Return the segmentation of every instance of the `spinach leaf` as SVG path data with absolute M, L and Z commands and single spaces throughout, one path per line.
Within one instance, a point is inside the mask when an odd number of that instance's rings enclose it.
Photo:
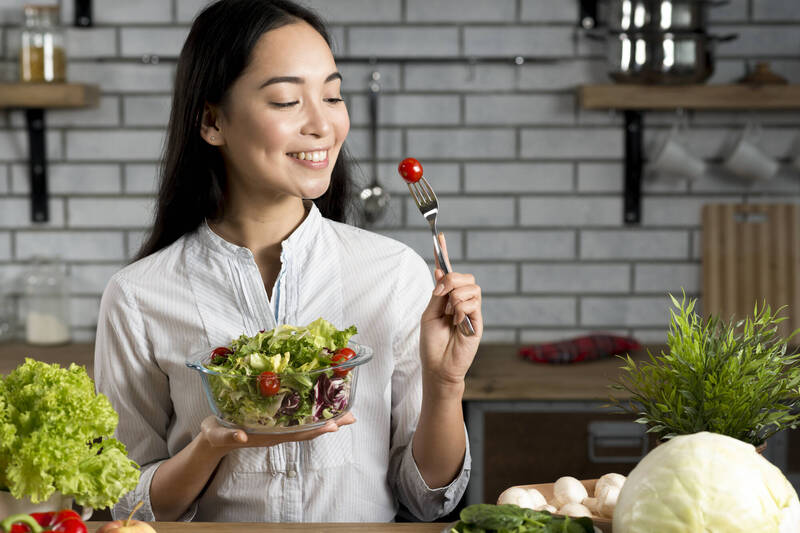
M 518 510 L 522 509 L 515 505 L 506 504 L 502 505 L 482 504 L 476 504 L 467 507 L 461 511 L 460 516 L 462 521 L 482 528 L 491 530 L 512 529 L 518 527 L 523 523 L 524 515 Z
M 591 519 L 585 517 L 579 518 L 574 518 L 555 516 L 546 511 L 536 511 L 511 504 L 494 505 L 490 504 L 474 504 L 463 509 L 460 514 L 460 520 L 451 530 L 456 533 L 593 533 L 594 529 Z
M 563 517 L 554 517 L 553 521 L 547 525 L 543 531 L 543 533 L 593 533 L 594 530 L 593 523 L 590 518 L 584 517 L 577 518 Z

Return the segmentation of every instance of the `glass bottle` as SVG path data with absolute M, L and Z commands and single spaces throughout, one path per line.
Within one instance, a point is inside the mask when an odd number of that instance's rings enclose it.
M 24 10 L 24 27 L 22 27 L 19 57 L 20 67 L 20 80 L 24 82 L 64 82 L 66 78 L 66 65 L 64 41 L 64 33 L 59 24 L 59 7 L 55 5 L 25 5 Z
M 68 343 L 70 339 L 68 305 L 69 305 L 68 286 L 63 264 L 53 260 L 39 258 L 34 260 L 32 267 L 23 277 L 23 294 L 21 306 L 25 328 L 25 339 L 27 343 L 37 345 L 54 345 Z

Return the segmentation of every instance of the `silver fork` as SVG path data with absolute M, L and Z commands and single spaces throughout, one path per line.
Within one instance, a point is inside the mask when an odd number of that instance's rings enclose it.
M 438 212 L 438 200 L 432 188 L 424 177 L 420 177 L 419 181 L 412 183 L 407 183 L 411 195 L 420 211 L 430 226 L 433 236 L 434 249 L 437 256 L 440 267 L 447 274 L 451 271 L 444 257 L 438 241 L 438 232 L 436 224 Z M 464 336 L 473 336 L 475 332 L 471 322 L 466 315 L 458 327 Z

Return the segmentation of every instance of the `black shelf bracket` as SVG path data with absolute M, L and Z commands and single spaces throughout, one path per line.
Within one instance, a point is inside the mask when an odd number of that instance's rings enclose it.
M 641 196 L 643 164 L 642 148 L 643 138 L 643 128 L 642 111 L 624 110 L 624 117 L 625 140 L 624 169 L 624 223 L 629 225 L 641 223 Z
M 31 221 L 38 223 L 47 222 L 49 218 L 47 174 L 45 131 L 45 114 L 43 108 L 29 108 L 25 109 L 29 143 L 29 161 L 31 196 Z
M 580 8 L 578 24 L 579 27 L 585 29 L 592 29 L 597 26 L 598 0 L 580 0 Z
M 92 0 L 75 0 L 74 7 L 74 25 L 77 27 L 89 27 L 93 26 Z

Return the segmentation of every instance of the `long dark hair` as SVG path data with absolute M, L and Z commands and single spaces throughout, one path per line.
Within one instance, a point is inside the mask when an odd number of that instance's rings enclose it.
M 265 32 L 299 21 L 305 21 L 321 34 L 330 47 L 331 41 L 324 23 L 314 12 L 287 0 L 218 0 L 207 7 L 196 17 L 179 57 L 165 151 L 160 171 L 160 184 L 153 228 L 134 259 L 140 259 L 168 246 L 185 234 L 195 230 L 206 219 L 217 219 L 222 215 L 226 178 L 225 167 L 220 152 L 205 142 L 200 135 L 200 125 L 205 103 L 221 104 L 231 86 L 247 66 L 253 49 L 260 38 Z M 332 171 L 331 183 L 326 193 L 314 201 L 324 217 L 345 222 L 350 196 L 351 183 L 347 162 L 348 156 L 344 145 Z

